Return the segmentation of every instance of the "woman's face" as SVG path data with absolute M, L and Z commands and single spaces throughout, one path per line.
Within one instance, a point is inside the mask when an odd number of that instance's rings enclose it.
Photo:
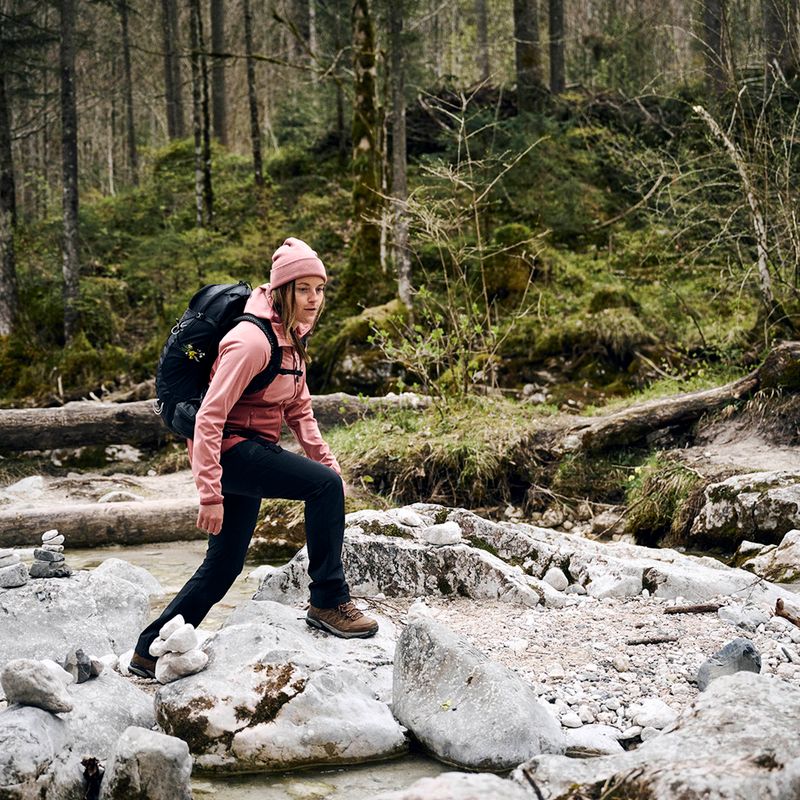
M 302 323 L 309 324 L 313 323 L 322 304 L 324 293 L 325 281 L 318 277 L 296 278 L 294 291 L 297 319 Z

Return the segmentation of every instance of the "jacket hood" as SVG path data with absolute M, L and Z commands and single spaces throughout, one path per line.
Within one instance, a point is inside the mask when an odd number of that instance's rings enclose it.
M 280 346 L 291 346 L 292 342 L 289 338 L 277 310 L 273 307 L 271 291 L 271 286 L 268 282 L 255 288 L 245 306 L 245 312 L 266 319 L 270 320 Z M 298 323 L 296 329 L 300 337 L 305 336 L 310 330 L 312 325 L 304 323 Z

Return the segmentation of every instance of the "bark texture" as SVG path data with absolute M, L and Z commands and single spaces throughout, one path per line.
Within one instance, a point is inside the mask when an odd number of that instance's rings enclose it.
M 253 57 L 253 32 L 251 4 L 250 0 L 243 0 L 243 10 L 248 94 L 251 146 L 253 159 L 254 179 L 257 186 L 264 186 L 263 171 L 263 163 L 261 145 L 261 134 L 259 122 L 259 114 L 255 73 L 255 63 Z
M 212 56 L 212 69 L 213 127 L 215 138 L 223 145 L 228 145 L 227 126 L 227 108 L 225 60 L 216 56 Z M 217 54 L 225 51 L 225 0 L 211 0 L 211 43 L 212 53 Z
M 566 83 L 565 68 L 565 39 L 564 16 L 564 0 L 549 0 L 549 46 L 550 68 L 550 91 L 555 95 L 564 91 Z
M 16 215 L 15 186 L 11 136 L 11 109 L 8 101 L 7 88 L 6 61 L 0 56 L 0 336 L 7 336 L 13 331 L 18 311 L 18 301 L 14 239 Z
M 517 81 L 517 104 L 519 113 L 535 111 L 540 105 L 542 97 L 542 73 L 537 4 L 537 0 L 514 0 L 513 5 L 516 73 Z

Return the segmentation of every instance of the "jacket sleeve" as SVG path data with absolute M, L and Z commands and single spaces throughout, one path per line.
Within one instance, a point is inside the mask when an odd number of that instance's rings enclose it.
M 270 348 L 268 342 L 255 347 L 245 336 L 241 338 L 222 339 L 217 366 L 195 420 L 195 434 L 191 451 L 192 472 L 200 497 L 201 506 L 222 503 L 220 453 L 223 429 L 229 413 L 253 377 L 265 368 L 269 362 Z
M 311 402 L 311 396 L 304 378 L 301 392 L 295 400 L 285 406 L 284 411 L 284 419 L 308 457 L 333 469 L 341 476 L 341 468 L 326 442 L 322 438 L 318 425 L 313 413 Z

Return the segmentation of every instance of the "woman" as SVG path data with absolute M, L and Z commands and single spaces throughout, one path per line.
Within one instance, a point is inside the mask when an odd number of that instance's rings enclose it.
M 155 662 L 148 650 L 164 623 L 180 613 L 186 622 L 198 626 L 213 604 L 221 600 L 242 569 L 262 498 L 304 500 L 311 602 L 305 619 L 309 624 L 343 638 L 374 636 L 379 625 L 356 608 L 350 598 L 341 560 L 344 526 L 344 486 L 339 465 L 321 436 L 312 411 L 303 365 L 309 361 L 302 338 L 314 328 L 324 305 L 325 267 L 314 251 L 300 239 L 290 238 L 273 254 L 270 282 L 255 289 L 245 306 L 245 312 L 270 321 L 282 352 L 282 373 L 262 392 L 242 395 L 247 386 L 270 362 L 270 346 L 263 331 L 249 321 L 239 322 L 220 342 L 219 355 L 212 368 L 209 387 L 196 418 L 194 440 L 188 442 L 192 471 L 201 500 L 196 526 L 210 534 L 206 556 L 200 567 L 160 616 L 140 634 L 129 670 L 142 677 L 154 677 Z M 309 458 L 285 451 L 277 444 L 284 419 Z

